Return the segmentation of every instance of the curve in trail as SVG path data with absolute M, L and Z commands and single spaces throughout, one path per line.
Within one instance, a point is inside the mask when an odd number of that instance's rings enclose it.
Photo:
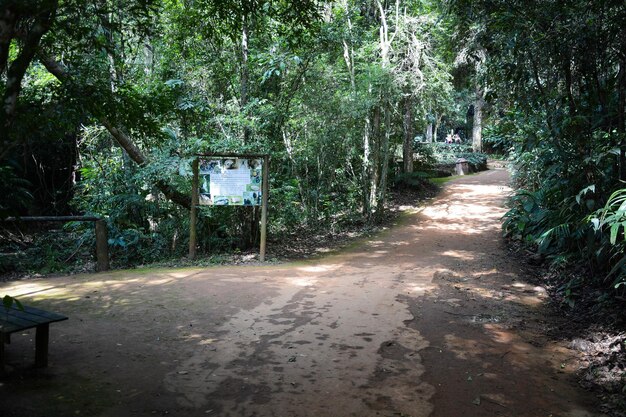
M 223 267 L 200 270 L 171 270 L 149 275 L 123 273 L 43 280 L 35 284 L 16 283 L 6 289 L 14 294 L 31 293 L 31 300 L 68 314 L 74 322 L 51 334 L 54 349 L 50 354 L 55 383 L 36 398 L 9 386 L 14 411 L 21 403 L 54 405 L 62 385 L 82 380 L 80 395 L 116 398 L 106 404 L 84 405 L 93 415 L 112 416 L 167 414 L 172 417 L 189 415 L 310 417 L 387 416 L 590 416 L 588 398 L 573 387 L 567 350 L 544 339 L 543 290 L 524 283 L 519 264 L 509 258 L 499 233 L 507 180 L 506 171 L 496 170 L 454 181 L 418 214 L 406 215 L 399 225 L 352 250 L 311 262 L 262 267 Z M 22 405 L 17 415 L 29 416 L 27 405 Z
M 545 373 L 544 353 L 536 352 L 533 360 L 521 357 L 529 351 L 520 340 L 509 341 L 506 330 L 497 331 L 491 323 L 474 322 L 473 331 L 460 328 L 446 316 L 423 312 L 426 305 L 432 312 L 439 301 L 449 309 L 466 312 L 468 302 L 479 302 L 466 294 L 441 298 L 437 292 L 442 277 L 455 277 L 461 280 L 491 275 L 507 284 L 516 273 L 515 266 L 508 264 L 501 242 L 499 220 L 504 213 L 503 198 L 508 191 L 505 171 L 491 171 L 480 175 L 459 180 L 447 187 L 446 192 L 415 216 L 357 249 L 300 267 L 296 275 L 275 274 L 272 279 L 297 285 L 279 285 L 281 294 L 252 309 L 239 312 L 221 329 L 229 336 L 216 343 L 216 354 L 208 367 L 203 353 L 194 354 L 182 367 L 197 370 L 199 377 L 182 382 L 176 373 L 171 374 L 170 386 L 184 396 L 186 405 L 217 410 L 224 415 L 327 416 L 356 416 L 385 415 L 427 416 L 433 413 L 443 416 L 503 414 L 504 409 L 514 416 L 586 415 L 583 408 L 570 403 L 577 395 L 567 380 L 557 393 L 551 372 Z M 521 355 L 510 354 L 506 361 L 494 364 L 489 360 L 475 359 L 482 354 L 475 346 L 492 344 L 495 336 L 496 346 L 482 353 L 497 357 L 510 350 L 521 349 Z M 443 363 L 436 355 L 427 355 L 432 362 L 425 364 L 433 375 L 447 375 L 424 381 L 422 355 L 430 351 L 453 352 Z M 483 304 L 471 317 L 493 317 L 495 305 Z M 535 378 L 515 381 L 504 390 L 507 378 Z M 199 381 L 216 388 L 203 392 Z M 532 371 L 516 372 L 528 366 L 536 366 L 535 375 Z M 437 340 L 438 346 L 423 337 L 422 332 Z M 416 320 L 415 315 L 428 317 L 428 322 Z M 472 324 L 460 322 L 460 326 L 472 329 Z M 468 389 L 468 378 L 473 381 L 473 389 Z M 540 300 L 525 292 L 528 299 Z M 493 290 L 489 286 L 475 290 Z

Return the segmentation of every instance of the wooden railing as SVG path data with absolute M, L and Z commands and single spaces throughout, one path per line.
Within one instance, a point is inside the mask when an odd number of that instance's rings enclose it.
M 109 270 L 110 268 L 108 248 L 108 232 L 105 220 L 100 217 L 94 216 L 26 216 L 22 217 L 9 217 L 1 221 L 4 222 L 63 222 L 63 223 L 75 221 L 84 222 L 95 222 L 96 247 L 96 271 L 100 272 Z

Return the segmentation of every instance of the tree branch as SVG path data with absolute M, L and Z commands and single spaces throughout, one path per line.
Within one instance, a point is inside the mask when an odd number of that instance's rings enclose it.
M 129 156 L 134 162 L 141 166 L 147 165 L 150 161 L 133 142 L 129 136 L 116 126 L 106 117 L 96 110 L 92 103 L 85 102 L 86 106 L 89 110 L 114 138 L 118 144 Z M 41 52 L 37 55 L 39 59 L 49 72 L 64 84 L 75 84 L 75 81 L 65 66 L 51 57 Z M 191 209 L 191 197 L 180 192 L 169 184 L 162 180 L 157 180 L 155 185 L 165 196 L 173 202 L 187 209 Z

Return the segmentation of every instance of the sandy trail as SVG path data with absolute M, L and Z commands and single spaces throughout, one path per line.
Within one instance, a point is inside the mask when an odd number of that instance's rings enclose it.
M 572 375 L 576 365 L 574 354 L 558 343 L 548 342 L 543 333 L 550 322 L 544 309 L 545 291 L 523 282 L 523 266 L 509 257 L 498 231 L 503 199 L 507 192 L 505 171 L 496 170 L 454 181 L 421 212 L 404 217 L 401 224 L 351 250 L 311 262 L 259 267 L 123 271 L 107 274 L 42 279 L 2 284 L 0 292 L 18 296 L 25 302 L 69 315 L 71 320 L 51 325 L 50 367 L 43 370 L 30 370 L 34 333 L 16 334 L 6 350 L 11 373 L 0 385 L 1 416 L 206 416 L 444 416 L 594 416 L 589 396 L 574 386 Z

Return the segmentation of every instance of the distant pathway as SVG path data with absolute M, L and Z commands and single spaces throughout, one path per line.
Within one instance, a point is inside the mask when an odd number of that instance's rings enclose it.
M 574 387 L 572 373 L 576 367 L 574 353 L 545 339 L 544 332 L 556 322 L 544 316 L 544 290 L 524 283 L 521 265 L 509 257 L 498 230 L 506 192 L 506 171 L 496 170 L 454 181 L 420 213 L 405 216 L 397 226 L 353 250 L 316 261 L 264 267 L 226 267 L 188 270 L 126 271 L 108 274 L 55 278 L 4 284 L 0 292 L 6 291 L 71 316 L 69 321 L 51 327 L 50 367 L 42 373 L 27 373 L 25 378 L 16 377 L 0 385 L 1 416 L 174 416 L 293 417 L 403 416 L 478 417 L 482 416 L 575 417 L 591 416 L 588 394 Z M 16 338 L 6 351 L 15 368 L 27 367 L 31 334 Z

